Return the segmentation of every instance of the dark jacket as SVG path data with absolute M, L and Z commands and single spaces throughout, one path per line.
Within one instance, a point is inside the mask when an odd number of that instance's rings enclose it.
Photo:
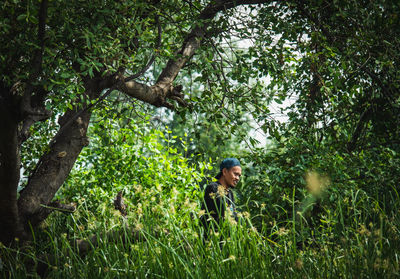
M 214 219 L 217 226 L 213 227 L 217 230 L 219 225 L 221 224 L 223 220 L 225 215 L 226 207 L 230 208 L 234 218 L 237 219 L 236 208 L 235 209 L 234 196 L 232 191 L 229 187 L 222 196 L 221 193 L 223 188 L 218 191 L 218 187 L 224 187 L 218 182 L 211 182 L 206 188 L 204 193 L 204 197 L 201 209 L 205 211 L 205 214 L 201 217 L 201 221 L 205 229 L 205 234 L 206 238 L 209 230 L 210 224 Z

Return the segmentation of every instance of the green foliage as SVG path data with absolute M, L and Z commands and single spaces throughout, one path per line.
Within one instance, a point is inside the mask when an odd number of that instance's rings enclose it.
M 127 277 L 198 278 L 219 278 L 228 276 L 233 278 L 256 277 L 270 278 L 283 277 L 297 278 L 344 277 L 381 277 L 394 278 L 398 276 L 399 266 L 397 255 L 391 247 L 399 247 L 398 229 L 399 221 L 398 216 L 386 214 L 374 199 L 361 190 L 343 189 L 338 193 L 333 190 L 334 186 L 330 186 L 322 199 L 324 212 L 319 216 L 319 224 L 314 226 L 304 218 L 295 218 L 284 216 L 271 217 L 271 203 L 259 204 L 258 211 L 242 212 L 238 223 L 225 223 L 219 234 L 212 234 L 209 242 L 203 243 L 196 218 L 201 213 L 197 202 L 190 191 L 179 191 L 187 188 L 183 180 L 177 180 L 173 187 L 176 191 L 163 187 L 159 190 L 146 182 L 134 185 L 126 196 L 129 214 L 126 219 L 121 218 L 118 212 L 112 209 L 112 197 L 120 188 L 98 183 L 86 185 L 87 190 L 99 191 L 94 195 L 89 194 L 86 198 L 79 198 L 77 211 L 71 215 L 57 213 L 47 220 L 40 233 L 36 234 L 30 248 L 16 249 L 1 247 L 2 272 L 12 278 L 21 278 L 34 273 L 21 264 L 29 259 L 34 263 L 51 264 L 48 273 L 49 278 L 82 277 L 101 278 Z M 297 188 L 288 190 L 282 201 L 273 201 L 276 207 L 281 206 L 291 212 L 297 211 L 302 200 L 294 197 Z M 80 256 L 72 243 L 74 239 L 89 239 L 94 233 L 100 239 L 85 257 Z M 132 137 L 140 139 L 137 145 L 146 147 L 151 152 L 151 145 L 166 139 L 159 132 L 150 132 L 146 135 Z M 166 167 L 166 163 L 153 154 L 157 158 L 149 160 L 154 164 L 149 168 Z M 251 224 L 260 216 L 270 218 L 256 228 Z M 98 173 L 99 178 L 114 183 L 109 173 Z M 179 160 L 169 160 L 170 164 L 175 168 L 183 167 Z M 328 194 L 342 195 L 336 203 L 332 202 Z M 396 197 L 393 201 L 393 211 L 400 209 L 400 205 Z M 131 160 L 134 166 L 143 159 L 139 156 Z M 180 173 L 191 175 L 193 169 L 187 168 Z M 138 232 L 139 239 L 131 234 L 132 227 Z M 174 173 L 163 171 L 166 179 Z M 77 169 L 72 177 L 78 177 L 81 170 Z M 169 158 L 176 158 L 177 154 L 169 154 Z M 251 202 L 263 200 L 254 198 Z M 135 152 L 136 143 L 131 149 Z M 64 194 L 71 193 L 68 188 Z M 149 183 L 154 184 L 156 178 Z
M 395 176 L 378 176 L 395 170 L 399 164 L 396 155 L 390 149 L 365 151 L 357 155 L 345 155 L 328 146 L 307 143 L 301 139 L 283 137 L 265 153 L 262 148 L 242 159 L 245 175 L 238 191 L 240 212 L 237 223 L 228 218 L 218 234 L 211 234 L 211 241 L 203 242 L 197 216 L 201 215 L 199 203 L 202 193 L 198 191 L 198 182 L 211 168 L 210 164 L 201 162 L 197 167 L 188 164 L 188 158 L 176 152 L 174 145 L 177 138 L 168 129 L 162 132 L 152 129 L 147 119 L 135 123 L 110 117 L 110 112 L 100 111 L 96 115 L 90 130 L 92 140 L 58 197 L 78 203 L 77 211 L 70 215 L 55 213 L 34 236 L 32 245 L 24 249 L 1 247 L 2 273 L 11 278 L 19 278 L 34 273 L 25 262 L 49 264 L 48 278 L 83 277 L 99 278 L 130 277 L 194 278 L 249 277 L 275 278 L 280 277 L 300 278 L 341 277 L 397 277 L 399 272 L 398 254 L 392 250 L 400 245 L 398 226 L 400 221 L 396 213 L 400 208 L 399 200 L 394 191 L 387 191 L 386 198 L 381 198 L 386 186 L 395 183 Z M 80 256 L 73 243 L 77 240 L 89 239 L 95 234 L 99 239 L 85 257 Z M 125 219 L 112 207 L 113 197 L 122 189 L 129 213 Z M 318 189 L 312 188 L 306 174 L 307 169 L 318 172 L 317 180 L 329 177 L 329 183 L 317 185 Z M 369 174 L 360 178 L 361 173 Z
M 217 114 L 199 114 L 195 113 L 184 118 L 178 114 L 173 115 L 173 119 L 167 123 L 173 134 L 180 141 L 176 141 L 175 145 L 178 151 L 186 156 L 191 163 L 196 164 L 200 160 L 208 160 L 210 157 L 214 162 L 218 162 L 227 157 L 237 157 L 246 151 L 243 145 L 243 140 L 246 139 L 251 128 L 249 121 L 244 115 L 241 119 L 227 120 Z
M 39 70 L 32 67 L 43 42 L 43 53 L 40 77 L 34 84 L 43 87 L 50 95 L 46 105 L 56 114 L 86 100 L 81 100 L 87 78 L 99 77 L 115 72 L 123 67 L 128 75 L 139 72 L 148 62 L 151 56 L 157 52 L 159 64 L 165 63 L 165 60 L 173 56 L 177 48 L 176 42 L 181 42 L 185 33 L 181 30 L 187 30 L 191 23 L 192 18 L 197 14 L 197 10 L 191 10 L 191 6 L 179 1 L 163 1 L 162 5 L 154 5 L 148 1 L 136 1 L 110 2 L 101 0 L 81 1 L 48 1 L 44 42 L 39 41 L 38 29 L 40 1 L 10 1 L 6 0 L 0 7 L 0 34 L 4 41 L 0 48 L 0 62 L 1 81 L 4 86 L 12 86 L 18 82 L 26 82 Z M 161 28 L 168 36 L 164 36 L 159 49 L 155 49 L 158 35 L 157 16 Z M 201 6 L 197 1 L 193 1 L 192 5 Z
M 34 240 L 32 250 L 22 251 L 2 247 L 0 270 L 15 278 L 25 276 L 27 269 L 18 263 L 27 258 L 37 261 L 48 261 L 38 256 L 44 253 L 56 255 L 49 277 L 106 277 L 219 278 L 223 277 L 298 278 L 395 278 L 399 276 L 399 220 L 400 201 L 398 188 L 399 168 L 399 37 L 399 4 L 395 1 L 285 1 L 236 11 L 220 15 L 212 27 L 225 29 L 214 39 L 208 39 L 176 82 L 183 84 L 191 105 L 187 110 L 166 116 L 169 128 L 150 129 L 154 120 L 142 113 L 147 109 L 126 107 L 118 111 L 119 98 L 113 94 L 96 112 L 89 130 L 91 143 L 83 152 L 64 187 L 57 195 L 58 199 L 77 202 L 78 211 L 70 216 L 54 214 Z M 165 36 L 151 75 L 143 79 L 153 79 L 177 47 L 176 42 L 183 37 L 192 17 L 204 1 L 193 2 L 191 7 L 180 1 L 164 1 L 162 10 L 141 1 L 109 2 L 99 1 L 81 2 L 52 1 L 49 20 L 44 84 L 54 92 L 48 104 L 56 106 L 56 113 L 70 107 L 83 89 L 82 75 L 96 75 L 101 68 L 114 73 L 122 63 L 132 72 L 146 64 L 156 40 L 155 15 L 161 16 Z M 237 190 L 241 219 L 224 225 L 224 229 L 207 243 L 203 243 L 197 220 L 201 195 L 198 186 L 202 179 L 216 173 L 211 165 L 223 156 L 239 156 L 244 168 L 242 181 Z M 35 49 L 37 6 L 16 1 L 16 7 L 6 1 L 3 6 L 2 32 L 5 42 L 0 48 L 2 54 L 12 50 L 12 60 L 0 55 L 2 72 L 11 69 L 10 74 L 2 77 L 4 82 L 27 78 L 28 57 Z M 47 150 L 44 146 L 56 124 L 54 118 L 51 123 L 35 125 L 36 132 L 23 148 L 25 170 L 32 170 L 36 158 Z M 100 236 L 99 245 L 83 258 L 79 257 L 70 240 L 88 238 L 92 233 Z M 264 148 L 248 137 L 252 120 L 260 124 L 271 144 Z M 272 118 L 270 104 L 285 104 L 290 97 L 297 100 L 285 110 L 289 119 L 281 124 Z M 124 220 L 111 208 L 113 199 L 118 191 L 124 191 L 129 214 Z M 140 233 L 140 242 L 130 235 L 125 243 L 105 235 L 113 229 L 125 235 L 126 225 Z M 242 12 L 246 14 L 246 26 L 227 23 Z M 216 43 L 227 40 L 230 26 L 236 33 L 226 48 Z M 252 39 L 248 47 L 242 48 L 232 41 L 236 39 Z M 247 139 L 253 147 L 247 150 L 241 144 Z M 221 234 L 225 244 L 219 244 Z
M 85 149 L 83 153 L 60 196 L 77 201 L 84 199 L 95 208 L 97 203 L 110 202 L 117 192 L 122 191 L 133 204 L 144 203 L 144 208 L 154 208 L 159 202 L 168 204 L 171 199 L 181 202 L 187 198 L 198 198 L 198 183 L 204 175 L 204 170 L 209 168 L 208 164 L 198 163 L 199 169 L 189 166 L 188 160 L 178 153 L 174 145 L 177 140 L 176 136 L 172 136 L 170 131 L 163 132 L 148 128 L 149 124 L 148 120 L 134 123 L 131 121 L 115 120 L 100 114 L 93 120 L 95 124 L 90 127 L 89 132 L 92 138 L 89 148 Z M 142 191 L 150 195 L 143 196 L 140 192 Z

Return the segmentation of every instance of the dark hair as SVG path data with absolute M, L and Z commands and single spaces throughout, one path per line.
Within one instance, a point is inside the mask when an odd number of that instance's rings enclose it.
M 222 175 L 222 170 L 225 168 L 229 170 L 230 169 L 235 166 L 241 166 L 241 165 L 238 159 L 234 158 L 226 158 L 221 162 L 220 167 L 220 172 L 214 177 L 217 179 L 219 179 Z

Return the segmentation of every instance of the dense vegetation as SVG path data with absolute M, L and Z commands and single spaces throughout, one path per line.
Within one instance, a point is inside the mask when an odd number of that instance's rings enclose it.
M 400 175 L 400 110 L 400 22 L 398 1 L 205 1 L 44 1 L 5 1 L 1 8 L 1 34 L 6 40 L 1 47 L 0 115 L 4 121 L 0 126 L 0 276 L 8 278 L 42 277 L 55 278 L 146 278 L 397 278 L 400 274 L 400 202 L 398 182 Z M 235 192 L 240 213 L 238 222 L 227 217 L 220 232 L 204 243 L 198 221 L 203 187 L 217 172 L 219 161 L 226 156 L 239 158 L 243 167 L 243 177 Z M 125 216 L 112 205 L 119 191 L 127 207 Z M 272 108 L 280 105 L 286 121 L 275 119 Z M 255 128 L 263 132 L 263 142 L 252 137 Z M 64 209 L 55 207 L 73 202 L 77 210 Z
M 201 179 L 215 172 L 215 162 L 192 164 L 173 147 L 176 140 L 186 147 L 182 140 L 173 136 L 173 131 L 149 129 L 150 123 L 136 124 L 105 120 L 90 130 L 93 139 L 90 148 L 86 148 L 62 191 L 58 193 L 58 199 L 77 202 L 78 206 L 74 214 L 55 213 L 45 221 L 28 246 L 8 248 L 2 247 L 2 269 L 13 278 L 22 278 L 29 274 L 34 276 L 36 269 L 22 264 L 32 261 L 40 267 L 51 264 L 46 273 L 50 278 L 81 277 L 105 277 L 220 278 L 226 276 L 237 278 L 271 278 L 284 276 L 288 278 L 353 277 L 360 278 L 397 277 L 399 267 L 396 249 L 400 245 L 398 232 L 400 203 L 397 196 L 388 197 L 376 196 L 357 180 L 352 180 L 348 177 L 352 172 L 347 169 L 353 160 L 360 164 L 361 158 L 343 158 L 336 154 L 310 155 L 301 160 L 302 152 L 296 150 L 296 146 L 286 144 L 290 157 L 280 147 L 271 147 L 267 164 L 245 168 L 245 176 L 238 190 L 240 217 L 238 222 L 228 219 L 222 232 L 224 244 L 220 244 L 220 235 L 213 236 L 209 242 L 203 243 L 197 217 L 202 214 L 199 204 L 201 193 L 199 186 Z M 125 218 L 112 206 L 114 197 L 122 189 L 129 212 Z M 75 241 L 91 240 L 95 234 L 97 238 L 92 247 L 83 255 L 77 250 Z M 316 173 L 304 174 L 311 165 L 316 169 L 332 169 L 328 179 Z M 101 125 L 119 127 L 111 133 L 104 133 Z M 257 165 L 253 158 L 242 157 L 244 165 Z

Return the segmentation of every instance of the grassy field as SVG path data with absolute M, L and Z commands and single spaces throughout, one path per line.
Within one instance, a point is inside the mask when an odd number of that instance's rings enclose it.
M 196 202 L 187 202 L 179 206 L 172 203 L 151 207 L 130 204 L 130 210 L 127 218 L 121 217 L 119 212 L 113 209 L 111 205 L 101 204 L 94 209 L 89 207 L 83 198 L 76 212 L 70 215 L 56 213 L 42 226 L 41 231 L 34 236 L 32 242 L 22 247 L 18 247 L 18 239 L 14 248 L 1 247 L 1 271 L 4 278 L 15 278 L 38 277 L 36 270 L 48 266 L 45 275 L 49 278 L 248 278 L 399 278 L 399 226 L 398 207 L 392 210 L 394 216 L 389 216 L 379 209 L 372 199 L 364 198 L 364 200 L 354 200 L 348 204 L 344 203 L 328 216 L 322 216 L 317 227 L 311 227 L 304 218 L 298 216 L 289 220 L 252 225 L 252 219 L 257 216 L 251 216 L 246 212 L 242 212 L 238 222 L 228 218 L 219 233 L 212 233 L 209 241 L 202 241 L 202 228 L 198 226 L 197 215 L 202 214 Z M 85 251 L 78 251 L 76 243 L 89 240 Z M 351 220 L 342 220 L 344 215 L 351 216 Z M 259 214 L 264 214 L 261 206 Z

